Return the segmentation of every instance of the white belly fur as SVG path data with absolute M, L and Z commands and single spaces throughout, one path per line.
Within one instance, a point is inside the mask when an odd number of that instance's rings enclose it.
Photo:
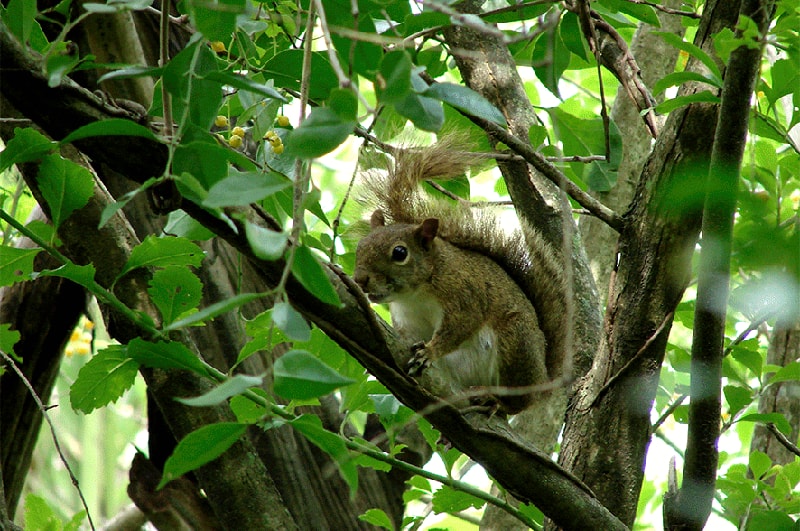
M 487 325 L 479 330 L 452 352 L 433 362 L 429 368 L 433 376 L 449 382 L 456 389 L 467 389 L 478 386 L 495 386 L 499 384 L 499 375 L 497 363 L 497 338 L 495 332 Z M 393 324 L 405 339 L 410 342 L 429 341 L 441 323 L 443 315 L 442 307 L 434 298 L 426 294 L 417 293 L 397 299 L 389 304 Z

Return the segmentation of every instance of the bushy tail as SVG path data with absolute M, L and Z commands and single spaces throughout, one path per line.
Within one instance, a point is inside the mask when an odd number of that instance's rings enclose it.
M 369 202 L 376 208 L 382 210 L 388 223 L 404 223 L 417 224 L 427 218 L 439 218 L 439 236 L 456 246 L 486 255 L 499 264 L 520 287 L 533 304 L 542 330 L 547 341 L 546 363 L 550 377 L 559 375 L 567 346 L 567 334 L 574 328 L 566 321 L 567 282 L 561 254 L 548 243 L 535 228 L 523 223 L 519 229 L 508 233 L 501 227 L 493 209 L 485 205 L 479 206 L 431 196 L 422 192 L 421 183 L 428 179 L 447 179 L 463 175 L 469 168 L 485 159 L 465 148 L 465 143 L 458 137 L 444 136 L 435 145 L 418 148 L 399 149 L 394 155 L 394 162 L 385 172 L 371 171 L 366 174 L 366 188 Z

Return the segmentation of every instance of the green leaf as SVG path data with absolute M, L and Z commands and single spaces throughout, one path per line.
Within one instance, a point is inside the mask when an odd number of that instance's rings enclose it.
M 142 242 L 133 249 L 127 262 L 118 276 L 118 279 L 128 272 L 141 267 L 164 267 L 172 265 L 190 266 L 199 267 L 205 254 L 199 246 L 185 238 L 173 237 L 174 236 L 157 237 L 149 234 Z
M 717 80 L 721 80 L 722 77 L 719 68 L 714 59 L 700 48 L 692 43 L 683 40 L 681 35 L 668 32 L 656 31 L 652 34 L 660 36 L 669 44 L 674 47 L 687 53 L 702 62 L 710 71 Z
M 787 381 L 800 381 L 800 361 L 796 361 L 786 365 L 776 372 L 769 380 L 769 384 L 771 385 L 775 383 Z
M 141 365 L 151 368 L 187 370 L 202 376 L 208 376 L 208 371 L 203 362 L 182 343 L 169 341 L 150 342 L 139 338 L 134 338 L 127 346 L 127 354 Z
M 747 530 L 752 531 L 762 530 L 777 531 L 797 531 L 798 527 L 796 522 L 783 510 L 755 510 L 748 520 Z
M 772 465 L 772 461 L 768 455 L 760 451 L 754 451 L 750 453 L 749 460 L 749 467 L 753 473 L 753 478 L 760 479 L 765 475 Z
M 471 508 L 481 508 L 486 502 L 468 493 L 454 489 L 445 485 L 435 492 L 432 499 L 434 511 L 438 513 L 456 513 Z
M 218 41 L 229 42 L 236 27 L 236 21 L 238 16 L 245 13 L 246 5 L 245 0 L 219 0 L 213 1 L 191 0 L 187 2 L 190 15 L 195 28 L 211 41 Z
M 117 80 L 143 77 L 161 77 L 163 74 L 163 67 L 152 67 L 132 66 L 110 71 L 101 76 L 98 80 L 98 83 L 114 79 L 119 79 Z
M 10 0 L 6 5 L 6 16 L 3 17 L 3 21 L 7 24 L 8 28 L 17 38 L 22 43 L 27 44 L 32 31 L 35 25 L 38 25 L 36 19 L 38 12 L 36 0 Z
M 358 478 L 357 467 L 350 458 L 344 441 L 337 435 L 324 428 L 319 417 L 315 415 L 304 414 L 289 423 L 311 442 L 330 455 L 338 465 L 340 474 L 350 487 L 351 496 L 358 489 Z
M 161 142 L 160 140 L 150 129 L 130 120 L 118 118 L 112 118 L 94 122 L 77 129 L 60 141 L 61 146 L 84 138 L 102 136 L 118 136 L 141 137 Z
M 110 14 L 127 11 L 136 10 L 144 10 L 153 3 L 149 0 L 108 0 L 107 3 L 102 4 L 98 3 L 84 3 L 80 5 L 88 12 L 102 14 Z
M 177 210 L 169 213 L 166 225 L 164 228 L 164 233 L 197 241 L 209 240 L 214 234 L 189 215 L 184 210 Z
M 569 12 L 565 12 L 559 26 L 559 33 L 565 48 L 585 61 L 589 61 L 588 46 L 583 38 L 583 34 L 580 28 L 578 17 L 575 13 Z
M 176 149 L 173 162 L 173 173 L 181 176 L 178 180 L 179 189 L 184 196 L 193 200 L 197 197 L 187 194 L 181 184 L 188 186 L 184 181 L 184 174 L 188 174 L 201 184 L 202 192 L 196 195 L 202 195 L 201 200 L 205 198 L 205 191 L 229 175 L 229 159 L 231 154 L 230 150 L 213 141 L 206 142 L 196 141 L 181 145 Z
M 170 481 L 177 478 L 210 462 L 217 458 L 237 442 L 246 430 L 248 424 L 232 423 L 217 423 L 204 426 L 186 435 L 177 445 L 173 453 L 165 462 L 163 476 L 156 489 L 161 489 Z
M 273 261 L 279 259 L 283 254 L 288 242 L 288 235 L 283 232 L 278 232 L 258 226 L 246 220 L 245 225 L 245 230 L 247 239 L 255 256 L 262 260 Z
M 205 78 L 208 74 L 218 70 L 216 57 L 202 39 L 198 39 L 190 44 L 171 60 L 164 69 L 163 80 L 164 85 L 172 97 L 174 116 L 181 125 L 185 121 L 196 126 L 205 131 L 209 130 L 222 102 L 222 84 Z
M 140 365 L 133 359 L 127 355 L 125 346 L 117 345 L 111 345 L 95 354 L 80 370 L 77 378 L 70 388 L 70 400 L 73 410 L 88 413 L 117 400 L 132 386 Z
M 47 503 L 43 498 L 31 493 L 25 496 L 25 525 L 28 530 L 56 531 L 61 529 L 62 524 L 51 507 Z
M 82 266 L 70 262 L 54 270 L 45 270 L 39 273 L 40 276 L 53 276 L 66 278 L 86 288 L 93 286 L 96 270 L 93 264 L 89 264 Z
M 380 509 L 373 508 L 358 516 L 358 519 L 369 524 L 375 526 L 390 530 L 394 530 L 394 526 L 392 522 L 384 511 Z
M 303 286 L 307 290 L 323 302 L 338 306 L 341 304 L 338 295 L 325 271 L 316 258 L 310 248 L 302 246 L 295 249 L 295 254 L 294 261 L 292 265 L 292 274 Z
M 675 72 L 667 75 L 657 81 L 653 87 L 653 94 L 657 95 L 661 93 L 669 87 L 676 86 L 689 81 L 694 81 L 702 83 L 706 83 L 721 89 L 721 86 L 718 79 L 695 72 L 687 71 Z
M 297 341 L 309 341 L 311 338 L 311 330 L 308 324 L 301 314 L 294 309 L 290 304 L 284 302 L 280 302 L 275 304 L 272 310 L 272 320 L 279 329 L 284 332 L 289 339 Z
M 535 44 L 531 59 L 536 76 L 553 95 L 560 98 L 558 84 L 570 61 L 570 52 L 563 42 L 557 29 L 553 28 L 538 38 Z
M 22 361 L 14 352 L 14 345 L 20 340 L 21 336 L 20 332 L 16 330 L 10 330 L 10 323 L 0 324 L 0 350 L 14 358 L 18 362 Z
M 58 148 L 58 143 L 51 141 L 43 135 L 32 128 L 15 128 L 14 133 L 14 137 L 8 141 L 5 148 L 0 154 L 0 173 L 4 171 L 12 165 L 28 162 L 38 161 L 54 151 Z
M 411 80 L 412 62 L 408 53 L 404 50 L 398 50 L 387 53 L 383 58 L 381 62 L 376 84 L 376 91 L 379 101 L 385 104 L 391 104 L 399 102 L 412 93 L 412 84 Z
M 250 92 L 269 98 L 275 99 L 285 103 L 288 101 L 282 94 L 273 88 L 264 84 L 243 76 L 234 74 L 224 71 L 214 71 L 205 76 L 205 78 L 212 81 L 218 82 L 231 87 Z
M 187 405 L 197 407 L 217 405 L 236 395 L 240 395 L 245 391 L 252 387 L 258 387 L 262 385 L 264 377 L 241 374 L 237 374 L 229 378 L 222 383 L 206 393 L 200 396 L 191 398 L 176 398 L 176 400 Z
M 98 228 L 103 228 L 115 213 L 124 207 L 141 192 L 146 190 L 160 181 L 156 178 L 150 178 L 141 185 L 140 187 L 125 194 L 114 202 L 107 205 L 103 210 L 98 224 Z
M 344 89 L 333 89 L 329 99 L 329 106 L 342 120 L 349 121 L 357 121 L 358 102 L 356 96 L 352 90 Z
M 44 157 L 40 165 L 37 178 L 41 192 L 49 207 L 51 220 L 56 228 L 75 211 L 85 206 L 94 192 L 94 180 L 88 170 L 55 154 Z
M 40 248 L 29 248 L 27 249 L 8 246 L 0 246 L 0 286 L 7 286 L 17 282 L 29 280 L 33 271 L 34 265 L 34 259 L 41 250 Z
M 229 299 L 218 302 L 211 305 L 198 312 L 191 314 L 188 316 L 172 323 L 163 329 L 166 331 L 176 330 L 184 327 L 196 325 L 212 319 L 247 303 L 264 296 L 264 294 L 258 293 L 246 293 L 237 295 Z
M 429 97 L 445 102 L 453 107 L 470 115 L 490 121 L 505 127 L 507 126 L 505 118 L 499 110 L 485 98 L 470 88 L 452 83 L 434 83 L 422 95 Z
M 306 400 L 326 395 L 340 387 L 354 383 L 354 380 L 342 376 L 309 352 L 300 350 L 290 350 L 275 361 L 274 368 L 274 391 L 279 395 L 288 399 Z
M 291 181 L 277 172 L 240 172 L 232 167 L 228 176 L 212 186 L 203 202 L 204 206 L 213 208 L 227 206 L 242 206 L 257 202 L 279 191 L 291 186 Z
M 726 385 L 723 389 L 724 394 L 730 408 L 729 414 L 733 416 L 748 406 L 749 406 L 753 399 L 752 392 L 748 389 L 740 386 L 732 385 Z
M 355 120 L 344 119 L 332 109 L 327 107 L 320 107 L 312 110 L 310 115 L 300 126 L 289 133 L 285 141 L 286 149 L 285 156 L 307 159 L 318 157 L 330 152 L 337 147 L 350 135 L 357 124 Z
M 440 101 L 414 93 L 409 93 L 406 97 L 399 101 L 394 103 L 394 108 L 399 114 L 411 120 L 415 126 L 423 130 L 433 132 L 438 132 L 444 124 L 444 111 Z M 427 84 L 415 73 L 412 77 L 412 84 L 416 92 L 424 92 L 427 88 Z
M 149 283 L 148 293 L 160 312 L 164 324 L 168 325 L 185 313 L 197 308 L 202 298 L 202 281 L 185 266 L 169 266 L 154 273 Z
M 303 56 L 305 52 L 298 50 L 286 50 L 278 53 L 271 59 L 264 64 L 262 72 L 265 77 L 274 79 L 275 86 L 299 91 L 302 74 Z M 311 77 L 314 81 L 310 84 L 309 97 L 313 100 L 326 100 L 333 89 L 339 86 L 338 78 L 326 56 L 320 53 L 316 52 L 311 55 Z
M 258 404 L 247 398 L 241 395 L 236 395 L 231 398 L 230 403 L 230 407 L 236 417 L 237 421 L 243 423 L 254 424 L 264 417 L 267 412 L 267 408 L 260 404 Z M 266 396 L 266 392 L 260 388 L 255 388 L 252 391 L 260 396 L 264 397 L 266 401 L 270 400 Z
M 760 414 L 755 413 L 742 416 L 739 420 L 739 422 L 760 422 L 765 424 L 772 423 L 785 435 L 790 435 L 792 430 L 791 424 L 787 420 L 783 414 L 778 413 Z

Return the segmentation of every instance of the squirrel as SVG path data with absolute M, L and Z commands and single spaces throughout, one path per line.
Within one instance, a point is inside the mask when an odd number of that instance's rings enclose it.
M 447 385 L 447 393 L 487 388 L 495 410 L 512 415 L 530 406 L 537 398 L 531 387 L 556 377 L 561 369 L 568 328 L 562 321 L 566 278 L 556 250 L 532 227 L 525 225 L 510 235 L 502 230 L 490 208 L 475 209 L 425 195 L 420 189 L 422 182 L 435 177 L 445 179 L 460 175 L 480 159 L 453 148 L 460 141 L 444 138 L 434 145 L 418 149 L 398 149 L 394 154 L 394 163 L 385 174 L 367 174 L 366 194 L 377 206 L 370 219 L 371 230 L 357 245 L 354 279 L 373 303 L 388 303 L 393 325 L 402 339 L 411 344 L 409 359 L 400 361 L 411 377 L 434 371 Z

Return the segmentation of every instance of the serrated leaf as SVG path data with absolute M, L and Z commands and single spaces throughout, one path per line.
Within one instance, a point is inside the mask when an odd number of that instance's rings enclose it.
M 258 226 L 246 220 L 245 225 L 245 233 L 254 255 L 261 260 L 273 261 L 283 256 L 288 240 L 288 235 L 283 232 L 278 232 Z
M 39 273 L 40 276 L 53 276 L 66 278 L 84 287 L 90 287 L 94 282 L 96 270 L 93 264 L 89 264 L 81 266 L 70 262 L 54 270 L 46 270 Z
M 215 303 L 199 311 L 172 323 L 163 329 L 166 331 L 175 330 L 183 327 L 196 325 L 205 322 L 254 300 L 264 296 L 264 294 L 258 293 L 247 293 L 238 295 L 226 300 Z
M 149 282 L 148 294 L 161 313 L 163 323 L 167 325 L 175 320 L 180 316 L 193 309 L 197 308 L 202 298 L 202 281 L 185 266 L 169 266 L 155 272 Z
M 21 336 L 20 332 L 16 330 L 10 330 L 10 323 L 2 323 L 0 326 L 0 350 L 14 358 L 18 362 L 23 361 L 19 357 L 15 355 L 13 347 L 20 340 Z
M 285 141 L 286 149 L 286 156 L 307 159 L 318 157 L 330 152 L 337 147 L 350 135 L 357 124 L 357 120 L 348 120 L 344 119 L 332 109 L 327 107 L 320 107 L 312 110 L 311 114 L 300 126 L 289 133 Z
M 0 246 L 0 286 L 7 286 L 17 282 L 29 280 L 34 267 L 34 259 L 41 250 L 40 248 L 25 249 L 8 246 Z
M 208 463 L 217 458 L 238 441 L 247 428 L 247 424 L 233 423 L 217 423 L 204 426 L 186 435 L 177 445 L 171 456 L 165 461 L 163 476 L 156 489 L 160 489 L 170 481 L 179 477 Z
M 358 516 L 359 520 L 363 521 L 371 525 L 390 530 L 394 530 L 394 526 L 392 522 L 384 511 L 380 509 L 373 508 Z
M 459 110 L 471 115 L 497 124 L 506 127 L 507 125 L 504 115 L 491 103 L 484 97 L 470 88 L 452 83 L 443 82 L 432 85 L 422 94 L 444 102 Z
M 232 167 L 229 176 L 214 184 L 208 192 L 208 196 L 203 201 L 203 205 L 212 208 L 227 206 L 242 206 L 257 202 L 279 191 L 291 186 L 291 181 L 277 172 L 240 172 Z
M 787 381 L 800 381 L 800 361 L 797 361 L 790 363 L 778 370 L 769 380 L 769 384 Z
M 434 511 L 438 513 L 444 512 L 449 513 L 459 512 L 471 508 L 480 508 L 487 502 L 469 494 L 444 485 L 434 493 L 432 501 Z
M 77 378 L 70 388 L 70 402 L 73 410 L 87 413 L 117 400 L 132 386 L 139 368 L 139 364 L 126 354 L 126 347 L 119 345 L 111 345 L 95 354 L 80 370 Z
M 740 411 L 749 406 L 753 399 L 752 392 L 748 389 L 740 386 L 730 385 L 726 385 L 723 389 L 724 394 L 730 408 L 729 412 L 732 417 Z
M 292 274 L 303 286 L 307 290 L 323 302 L 338 306 L 341 304 L 338 295 L 323 268 L 317 260 L 312 251 L 308 247 L 302 246 L 295 249 L 295 254 L 294 261 L 292 265 Z
M 45 157 L 40 165 L 37 178 L 38 185 L 50 211 L 50 218 L 56 228 L 75 211 L 86 205 L 93 193 L 94 181 L 89 171 L 82 167 L 57 155 L 50 155 Z
M 202 261 L 204 254 L 201 248 L 187 239 L 169 236 L 159 237 L 149 235 L 131 251 L 130 257 L 117 278 L 121 278 L 126 273 L 139 267 L 164 267 L 172 265 L 192 266 L 198 267 Z
M 182 343 L 166 341 L 152 342 L 146 341 L 140 338 L 135 338 L 129 342 L 127 349 L 128 355 L 142 365 L 150 368 L 171 369 L 188 370 L 202 376 L 207 376 L 208 372 L 203 362 Z
M 42 497 L 30 493 L 25 496 L 25 523 L 27 528 L 31 530 L 61 530 L 61 522 L 53 510 Z
M 326 395 L 340 387 L 352 384 L 356 380 L 344 377 L 321 361 L 311 353 L 301 350 L 291 350 L 277 359 L 274 365 L 274 391 L 279 395 L 288 399 L 306 400 Z
M 118 118 L 111 118 L 90 123 L 75 130 L 60 141 L 61 146 L 84 138 L 100 136 L 120 136 L 141 137 L 150 139 L 154 141 L 160 141 L 158 137 L 148 128 L 129 120 Z
M 324 428 L 318 416 L 305 414 L 291 421 L 290 424 L 310 441 L 331 456 L 337 464 L 340 474 L 349 486 L 351 494 L 355 493 L 358 486 L 358 477 L 357 468 L 350 458 L 344 441 L 337 435 Z
M 14 137 L 8 141 L 4 149 L 0 154 L 0 172 L 4 171 L 12 165 L 17 164 L 36 161 L 53 152 L 58 147 L 58 143 L 50 140 L 43 135 L 32 128 L 16 128 L 14 131 Z
M 205 406 L 214 406 L 219 404 L 236 395 L 240 395 L 245 391 L 252 387 L 258 387 L 262 385 L 264 377 L 241 374 L 237 374 L 229 378 L 222 383 L 206 393 L 197 397 L 189 398 L 176 398 L 176 400 L 187 405 L 198 407 Z

